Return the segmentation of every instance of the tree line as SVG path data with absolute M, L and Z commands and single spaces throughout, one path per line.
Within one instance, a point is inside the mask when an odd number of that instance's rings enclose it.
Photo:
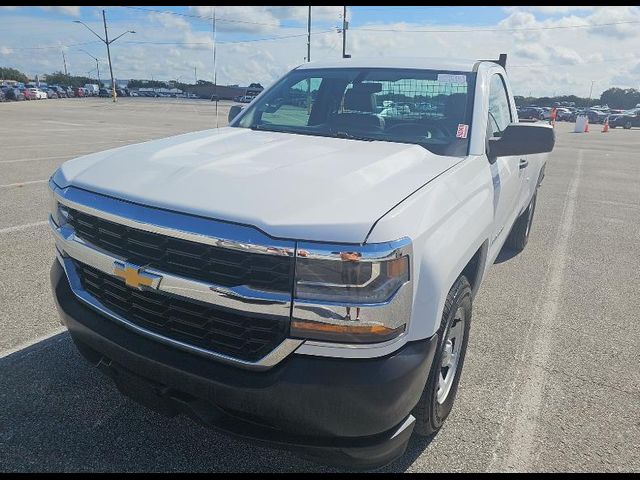
M 566 102 L 572 103 L 578 108 L 586 108 L 597 105 L 607 105 L 611 108 L 616 109 L 630 109 L 640 104 L 640 91 L 633 88 L 624 89 L 616 87 L 608 89 L 601 94 L 599 98 L 592 99 L 571 95 L 548 97 L 534 97 L 514 96 L 517 106 L 535 105 L 543 107 L 550 107 L 557 103 Z
M 590 99 L 573 95 L 569 95 L 549 97 L 533 97 L 515 96 L 516 105 L 521 106 L 529 105 L 552 106 L 556 103 L 565 102 L 572 102 L 577 108 L 585 108 L 596 105 L 607 105 L 611 108 L 618 109 L 630 109 L 640 104 L 640 91 L 634 88 L 624 88 L 612 87 L 602 93 L 599 98 Z M 58 71 L 45 76 L 48 84 L 56 84 L 74 87 L 80 87 L 86 84 L 97 84 L 101 87 L 105 85 L 94 78 L 82 76 L 67 75 L 62 72 Z M 190 85 L 177 82 L 167 82 L 155 80 L 129 80 L 128 88 L 134 89 L 143 88 L 161 88 L 171 86 L 183 89 Z M 16 69 L 8 67 L 0 67 L 0 80 L 13 80 L 24 83 L 29 82 L 29 77 L 25 74 Z M 199 85 L 214 84 L 204 80 L 198 80 Z

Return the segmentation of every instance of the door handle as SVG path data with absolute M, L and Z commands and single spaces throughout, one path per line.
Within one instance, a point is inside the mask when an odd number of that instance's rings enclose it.
M 528 165 L 528 161 L 525 159 L 520 159 L 519 165 L 519 169 L 525 169 Z

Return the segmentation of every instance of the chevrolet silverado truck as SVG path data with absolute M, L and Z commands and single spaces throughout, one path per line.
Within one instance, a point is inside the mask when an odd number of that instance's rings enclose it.
M 50 178 L 50 224 L 55 237 L 57 257 L 52 266 L 51 281 L 61 319 L 83 356 L 112 378 L 122 393 L 165 415 L 184 414 L 227 433 L 300 453 L 327 463 L 371 470 L 401 457 L 412 435 L 434 435 L 452 410 L 469 340 L 473 300 L 490 266 L 504 245 L 519 251 L 527 244 L 546 159 L 556 140 L 551 126 L 520 123 L 502 59 L 464 62 L 422 59 L 361 59 L 308 63 L 293 69 L 245 107 L 233 106 L 228 127 L 190 133 L 91 154 L 65 162 Z M 404 105 L 392 115 L 380 114 L 390 105 Z

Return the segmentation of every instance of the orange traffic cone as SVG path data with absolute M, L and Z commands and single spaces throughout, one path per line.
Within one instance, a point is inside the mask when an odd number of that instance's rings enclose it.
M 609 131 L 608 116 L 605 120 L 602 131 L 602 133 L 607 133 Z
M 585 124 L 585 127 L 584 132 L 587 133 L 589 132 L 589 124 L 588 117 Z

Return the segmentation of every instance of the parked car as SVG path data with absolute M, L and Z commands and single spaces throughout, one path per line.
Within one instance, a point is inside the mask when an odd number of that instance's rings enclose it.
M 600 111 L 593 110 L 589 109 L 580 109 L 565 116 L 567 121 L 575 122 L 578 116 L 583 115 L 587 115 L 589 123 L 593 124 L 604 123 L 604 121 L 608 115 Z
M 38 100 L 43 99 L 47 99 L 48 97 L 47 93 L 44 91 L 38 88 L 29 88 L 28 90 L 30 91 L 32 95 L 32 99 L 36 99 Z
M 518 110 L 518 119 L 528 119 L 541 120 L 544 118 L 544 114 L 541 108 L 537 107 L 523 107 Z
M 571 110 L 567 108 L 563 107 L 558 107 L 557 110 L 557 118 L 555 118 L 559 121 L 566 121 L 569 116 L 570 116 L 571 112 Z
M 74 90 L 74 96 L 77 97 L 83 97 L 85 96 L 85 92 L 83 88 L 81 87 L 76 87 Z
M 57 93 L 58 91 L 58 96 L 61 98 L 66 98 L 69 96 L 66 89 L 62 87 L 58 86 L 56 88 Z
M 110 97 L 111 95 L 111 90 L 104 88 L 100 88 L 98 94 L 99 97 Z
M 599 110 L 590 109 L 586 111 L 589 121 L 589 123 L 592 123 L 603 124 L 605 120 L 608 116 L 608 113 L 604 112 L 605 111 Z
M 527 245 L 547 155 L 555 143 L 555 130 L 548 124 L 519 124 L 511 113 L 515 104 L 503 61 L 379 59 L 304 64 L 286 74 L 238 114 L 241 104 L 230 108 L 230 127 L 201 131 L 90 154 L 64 163 L 50 179 L 50 221 L 57 248 L 50 275 L 53 295 L 63 322 L 80 353 L 115 381 L 120 392 L 169 416 L 184 412 L 213 427 L 307 453 L 326 462 L 375 469 L 403 455 L 412 434 L 433 438 L 453 408 L 469 340 L 473 299 L 503 246 L 519 252 Z M 402 98 L 414 98 L 417 85 L 425 84 L 438 96 L 437 113 L 384 119 L 375 113 L 376 98 L 383 87 Z M 307 112 L 290 112 L 298 85 L 305 85 L 318 79 L 318 94 Z M 503 326 L 484 321 L 482 346 Z M 82 384 L 65 385 L 62 375 L 57 384 L 84 396 Z M 94 423 L 111 409 L 86 412 Z M 450 80 L 483 88 L 450 89 Z M 495 346 L 500 355 L 510 355 L 502 345 Z M 456 413 L 473 417 L 477 410 Z
M 57 91 L 51 88 L 50 88 L 46 90 L 46 93 L 49 99 L 55 98 L 55 99 L 59 98 Z
M 17 88 L 9 87 L 4 90 L 6 100 L 19 101 L 27 100 L 26 99 L 24 93 L 19 89 Z
M 619 126 L 625 129 L 630 129 L 633 127 L 640 127 L 640 108 L 634 108 L 619 114 L 613 114 L 609 116 L 609 125 L 611 128 L 615 128 Z
M 8 100 L 6 100 L 5 91 L 3 89 L 0 89 L 0 102 L 4 102 Z
M 24 98 L 24 100 L 34 100 L 36 99 L 36 95 L 28 88 L 18 88 L 18 89 L 22 94 Z

